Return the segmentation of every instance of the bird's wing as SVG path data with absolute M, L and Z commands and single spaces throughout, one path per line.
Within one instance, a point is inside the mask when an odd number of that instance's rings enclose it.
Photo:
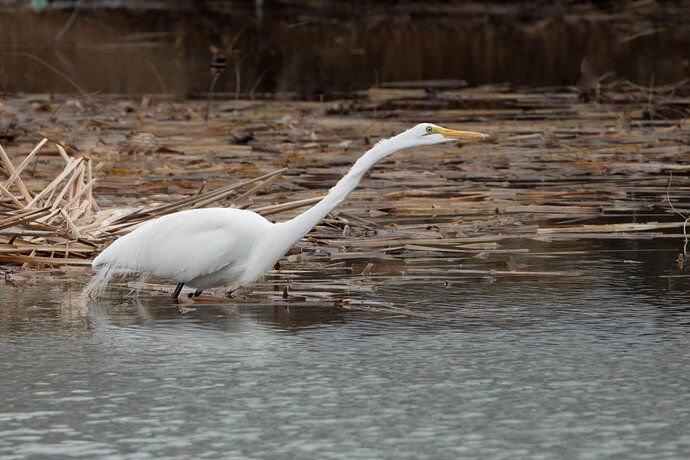
M 94 266 L 107 265 L 113 268 L 145 272 L 161 277 L 183 282 L 187 282 L 195 278 L 213 273 L 230 264 L 245 264 L 250 256 L 254 242 L 269 222 L 252 212 L 218 208 L 185 211 L 158 218 L 143 225 L 117 240 L 94 260 Z

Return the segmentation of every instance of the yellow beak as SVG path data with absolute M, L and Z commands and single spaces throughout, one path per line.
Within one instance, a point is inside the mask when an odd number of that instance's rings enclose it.
M 439 131 L 444 137 L 447 137 L 459 139 L 489 139 L 490 135 L 478 132 L 453 130 L 445 128 L 440 128 Z

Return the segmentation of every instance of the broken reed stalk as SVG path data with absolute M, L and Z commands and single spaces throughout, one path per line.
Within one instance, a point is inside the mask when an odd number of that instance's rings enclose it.
M 282 212 L 299 208 L 312 205 L 320 201 L 324 197 L 322 196 L 318 197 L 303 199 L 290 202 L 267 206 L 263 207 L 255 208 L 252 210 L 264 216 L 275 214 Z
M 0 147 L 0 157 L 6 170 L 12 174 L 8 177 L 12 177 L 16 170 L 13 165 L 8 156 L 1 145 Z M 19 190 L 27 202 L 31 200 L 31 196 L 29 192 L 21 178 L 17 177 L 16 181 L 18 185 Z M 4 183 L 2 187 L 5 187 Z
M 666 194 L 667 201 L 672 210 L 684 220 L 682 225 L 683 229 L 684 240 L 683 251 L 683 256 L 687 256 L 688 235 L 687 232 L 687 225 L 690 220 L 690 216 L 685 215 L 676 209 L 671 201 L 670 196 L 670 190 L 672 182 L 673 176 L 672 169 L 669 172 L 669 179 Z

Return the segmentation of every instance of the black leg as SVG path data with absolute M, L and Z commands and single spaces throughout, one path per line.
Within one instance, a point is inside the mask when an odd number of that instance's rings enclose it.
M 180 294 L 184 285 L 184 283 L 178 283 L 172 296 L 172 300 L 175 301 L 177 301 Z
M 189 298 L 198 297 L 202 294 L 203 290 L 199 289 L 198 288 L 195 292 L 187 294 Z

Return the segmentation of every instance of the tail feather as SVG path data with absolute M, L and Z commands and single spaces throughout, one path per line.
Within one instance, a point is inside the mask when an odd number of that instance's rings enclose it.
M 110 281 L 114 279 L 121 279 L 135 271 L 125 265 L 112 260 L 106 262 L 102 260 L 98 261 L 98 257 L 92 262 L 92 267 L 98 268 L 98 272 L 92 278 L 82 291 L 82 296 L 94 299 L 101 297 Z
M 113 276 L 117 274 L 113 267 L 106 265 L 102 265 L 100 269 L 95 276 L 93 276 L 82 292 L 82 296 L 90 298 L 96 298 L 101 297 L 104 292 L 107 285 Z M 93 266 L 96 267 L 95 261 Z

